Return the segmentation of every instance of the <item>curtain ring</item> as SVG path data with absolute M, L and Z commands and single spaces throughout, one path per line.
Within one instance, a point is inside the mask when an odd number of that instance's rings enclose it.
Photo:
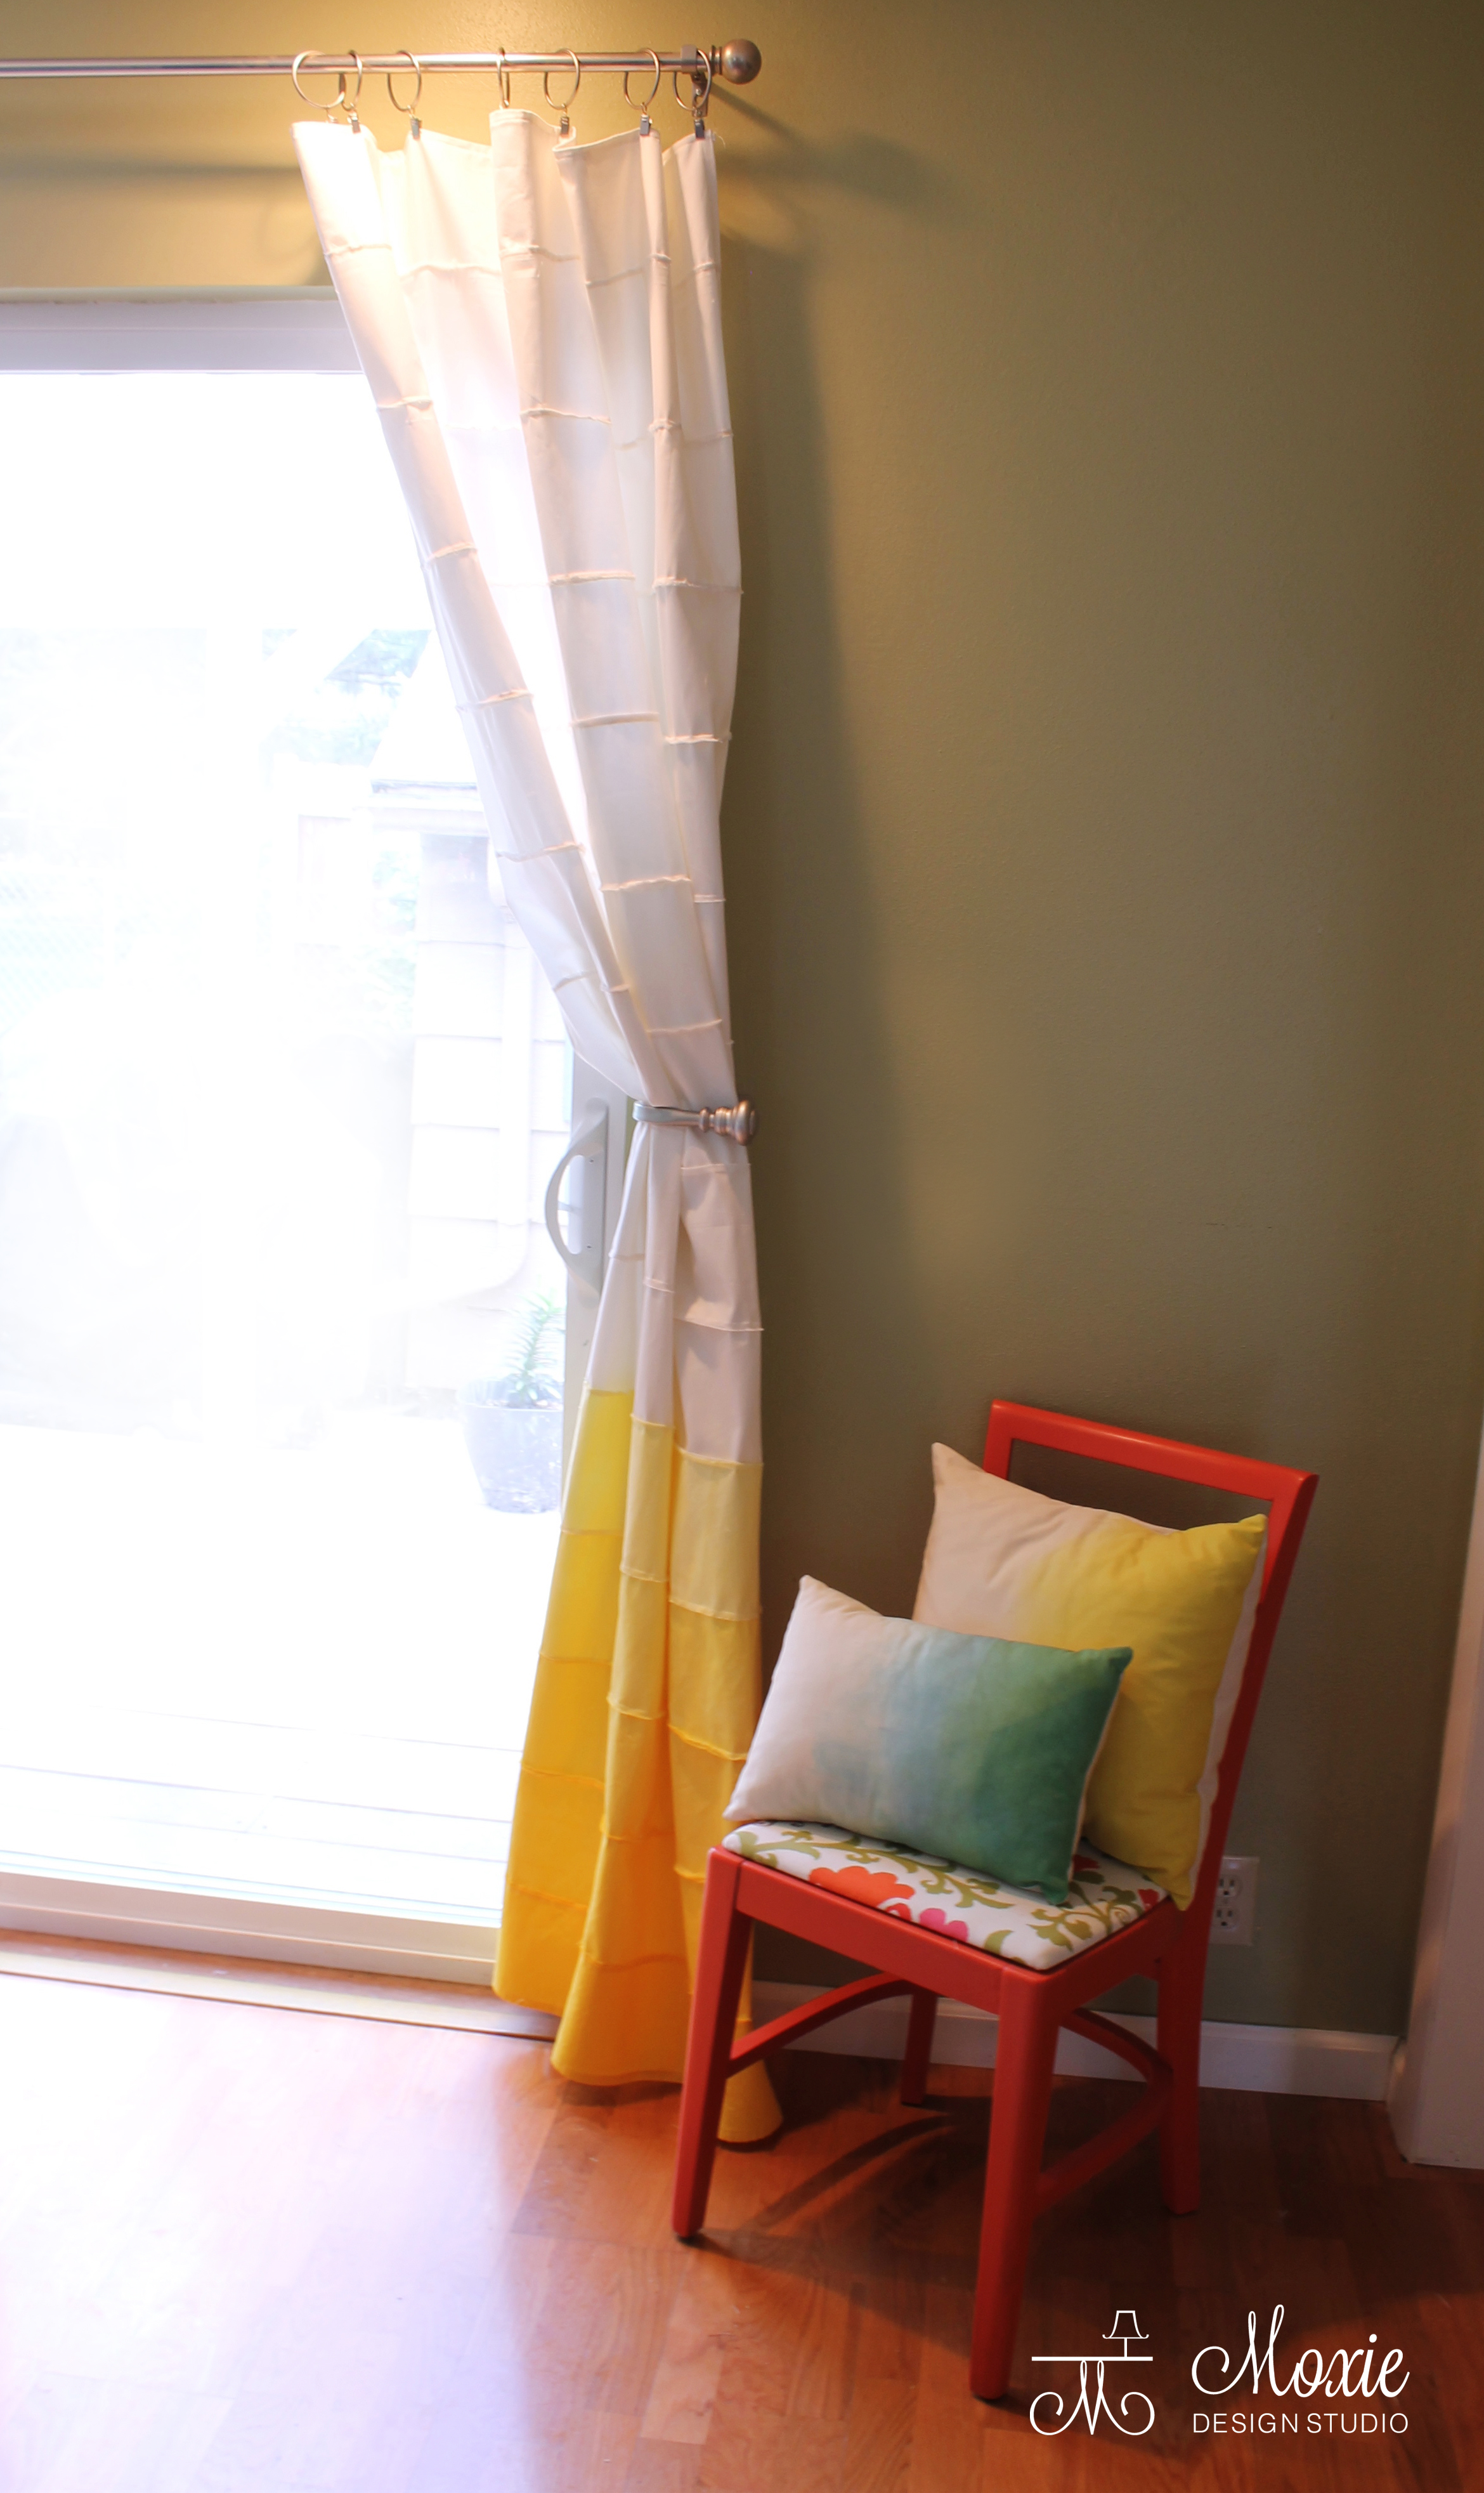
M 502 46 L 496 57 L 496 75 L 498 83 L 500 102 L 499 107 L 502 112 L 511 107 L 510 72 L 506 65 L 506 56 Z
M 649 108 L 657 94 L 663 75 L 663 70 L 658 54 L 651 47 L 648 56 L 654 67 L 654 79 L 649 93 L 638 108 L 640 114 L 639 133 L 640 136 L 649 135 L 651 128 Z M 625 71 L 623 87 L 624 97 L 631 108 L 636 108 L 629 88 L 629 81 L 633 71 Z
M 353 95 L 347 95 L 345 73 L 341 71 L 337 103 L 346 110 L 349 129 L 358 135 L 361 127 L 358 111 L 359 97 L 364 83 L 364 67 L 360 55 L 352 50 L 348 55 L 355 66 L 357 80 L 356 90 Z
M 404 47 L 401 56 L 406 58 L 416 73 L 417 83 L 411 104 L 405 107 L 401 106 L 396 95 L 394 81 L 395 72 L 386 72 L 386 81 L 389 99 L 394 108 L 401 112 L 405 112 L 409 119 L 409 135 L 415 139 L 421 135 L 421 125 L 417 110 L 423 80 L 423 73 L 417 57 Z
M 291 78 L 296 92 L 308 107 L 316 108 L 316 100 L 309 97 L 301 85 L 299 73 L 307 61 L 324 59 L 324 55 L 306 49 L 296 56 L 291 67 Z M 322 105 L 328 121 L 333 122 L 336 111 L 346 104 L 346 89 L 345 73 L 341 70 L 338 74 L 338 95 L 332 102 Z M 328 68 L 322 74 L 331 74 Z
M 568 97 L 553 108 L 559 109 L 558 138 L 571 135 L 570 108 L 576 100 L 580 85 L 581 64 L 576 51 L 569 48 L 568 55 L 573 65 L 573 81 Z M 543 73 L 544 97 L 549 105 L 554 103 L 549 94 L 549 71 Z
M 694 133 L 697 138 L 705 136 L 705 121 L 713 80 L 711 56 L 704 46 L 696 46 L 697 66 L 688 72 L 692 87 L 691 105 Z M 681 73 L 678 69 L 672 72 L 672 86 L 677 104 L 683 104 L 678 83 Z

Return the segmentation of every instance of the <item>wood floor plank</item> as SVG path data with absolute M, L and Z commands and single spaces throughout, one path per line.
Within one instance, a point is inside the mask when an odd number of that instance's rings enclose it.
M 682 2445 L 646 2440 L 641 2436 L 636 2443 L 628 2473 L 624 2480 L 623 2493 L 695 2493 L 702 2461 L 703 2444 Z
M 74 2374 L 47 2372 L 39 2377 L 7 2430 L 7 2455 L 17 2480 L 38 2493 L 79 2493 L 82 2487 L 105 2481 L 115 2493 L 191 2493 L 198 2483 L 201 2460 L 221 2422 L 223 2405 L 217 2399 L 184 2396 L 119 2379 L 101 2381 Z
M 708 2440 L 734 2427 L 739 2416 L 839 2424 L 848 2407 L 850 2308 L 848 2299 L 807 2258 L 799 2259 L 791 2246 L 761 2245 L 765 2255 L 755 2262 L 739 2257 L 732 2267 L 737 2312 L 720 2370 Z
M 939 2488 L 964 2486 L 977 2493 L 985 2477 L 987 2441 L 992 2425 L 992 2412 L 968 2396 L 966 2380 L 972 2298 L 967 2291 L 930 2282 L 924 2283 L 917 2382 L 905 2493 L 939 2493 Z
M 656 2087 L 620 2089 L 599 2136 L 575 2223 L 584 2237 L 599 2240 L 673 2247 L 670 2208 L 675 2100 L 673 2088 Z
M 727 2348 L 739 2315 L 739 2300 L 729 2268 L 697 2244 L 686 2258 L 677 2282 L 665 2337 L 639 2430 L 643 2441 L 701 2447 L 706 2441 Z
M 838 2493 L 845 2480 L 846 2424 L 759 2413 L 741 2408 L 727 2413 L 724 2428 L 714 2428 L 702 2451 L 697 2478 L 697 2493 Z
M 865 2370 L 854 2385 L 848 2415 L 841 2481 L 860 2493 L 907 2493 L 911 2459 L 916 2398 L 916 2381 L 898 2376 L 874 2377 Z

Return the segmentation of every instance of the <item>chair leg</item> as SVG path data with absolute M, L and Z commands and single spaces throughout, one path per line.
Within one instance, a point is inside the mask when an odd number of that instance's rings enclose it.
M 1166 2208 L 1174 2214 L 1191 2213 L 1199 2207 L 1201 2191 L 1199 2111 L 1200 2057 L 1204 1976 L 1204 1951 L 1193 1955 L 1177 1944 L 1159 1968 L 1156 2048 L 1172 2071 L 1172 2083 L 1160 2129 L 1161 2188 Z
M 970 2359 L 970 2388 L 977 2397 L 990 2400 L 1002 2396 L 1008 2385 L 1029 2247 L 1058 2030 L 1057 2023 L 1037 2000 L 1007 1986 L 1000 2006 L 989 2151 Z
M 901 2075 L 900 2099 L 904 2106 L 918 2106 L 925 2100 L 937 2008 L 937 1995 L 924 1990 L 915 1990 L 911 1996 L 907 2035 Z
M 734 1910 L 740 1865 L 735 1856 L 718 1849 L 709 1854 L 680 2113 L 672 2210 L 673 2231 L 684 2238 L 697 2233 L 703 2223 L 718 2138 L 719 2124 L 752 1926 L 748 1918 Z

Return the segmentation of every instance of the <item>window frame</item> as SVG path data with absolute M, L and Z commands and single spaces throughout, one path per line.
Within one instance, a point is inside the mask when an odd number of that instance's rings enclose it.
M 361 367 L 333 286 L 289 290 L 256 289 L 204 293 L 176 289 L 148 289 L 124 293 L 74 291 L 45 294 L 25 289 L 0 289 L 0 371 L 107 374 L 134 371 L 293 371 L 355 374 Z

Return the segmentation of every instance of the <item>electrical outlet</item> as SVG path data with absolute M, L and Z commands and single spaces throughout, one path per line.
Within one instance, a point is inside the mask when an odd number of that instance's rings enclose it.
M 1212 1944 L 1251 1945 L 1254 1939 L 1256 1891 L 1259 1864 L 1256 1856 L 1223 1856 L 1216 1890 L 1210 1937 Z

